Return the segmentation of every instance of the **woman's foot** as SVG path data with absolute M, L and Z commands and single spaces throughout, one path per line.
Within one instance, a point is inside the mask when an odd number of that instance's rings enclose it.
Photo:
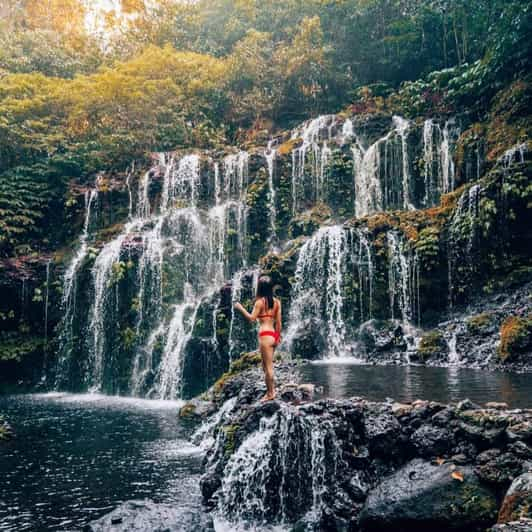
M 275 399 L 275 394 L 272 394 L 266 393 L 262 399 L 261 398 L 260 402 L 267 402 Z

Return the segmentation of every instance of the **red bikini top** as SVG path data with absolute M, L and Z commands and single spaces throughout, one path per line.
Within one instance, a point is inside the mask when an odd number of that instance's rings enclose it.
M 274 318 L 273 311 L 272 314 L 263 314 L 258 316 L 259 319 L 268 318 Z M 263 298 L 266 309 L 268 310 L 267 298 Z M 274 305 L 275 307 L 275 303 L 274 301 Z

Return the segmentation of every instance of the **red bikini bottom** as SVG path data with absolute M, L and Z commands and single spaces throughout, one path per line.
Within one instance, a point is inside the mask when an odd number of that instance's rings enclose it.
M 268 336 L 272 336 L 275 340 L 276 343 L 279 343 L 280 339 L 280 333 L 276 331 L 263 331 L 259 333 L 259 337 Z

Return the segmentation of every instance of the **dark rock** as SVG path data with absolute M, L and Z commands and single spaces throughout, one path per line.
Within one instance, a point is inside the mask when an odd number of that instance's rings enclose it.
M 210 517 L 199 511 L 178 509 L 169 504 L 157 504 L 149 500 L 132 500 L 124 503 L 110 513 L 92 522 L 83 529 L 89 532 L 106 532 L 110 531 L 123 532 L 127 531 L 162 532 L 203 531 L 213 529 L 212 521 Z
M 443 455 L 449 451 L 453 444 L 453 436 L 451 432 L 444 428 L 435 427 L 430 425 L 424 425 L 415 431 L 411 437 L 412 442 L 420 456 L 424 456 L 426 457 Z
M 406 350 L 407 346 L 404 336 L 404 332 L 401 326 L 398 322 L 390 321 L 369 320 L 360 327 L 359 334 L 359 339 L 365 351 L 369 353 L 373 352 L 380 353 L 388 351 L 402 351 Z
M 498 524 L 491 528 L 490 528 L 488 532 L 528 532 L 532 531 L 532 519 L 523 519 L 507 523 L 503 524 Z
M 532 519 L 532 472 L 528 472 L 518 477 L 513 481 L 504 498 L 499 514 L 498 523 L 507 523 L 512 521 L 516 521 L 522 518 L 528 518 Z
M 481 530 L 495 521 L 497 513 L 497 503 L 495 495 L 480 483 L 471 468 L 465 467 L 453 470 L 450 464 L 434 465 L 419 459 L 415 459 L 380 483 L 369 495 L 360 517 L 360 523 L 362 530 L 424 531 L 429 529 L 450 530 Z
M 522 472 L 522 468 L 520 460 L 517 457 L 510 453 L 505 453 L 495 457 L 484 464 L 476 467 L 475 471 L 481 480 L 495 484 L 499 484 L 506 485 L 511 482 L 514 478 Z
M 385 412 L 379 413 L 369 413 L 364 420 L 364 428 L 366 437 L 368 441 L 371 452 L 378 455 L 396 454 L 397 450 L 396 443 L 400 433 L 400 425 L 397 419 L 389 413 Z

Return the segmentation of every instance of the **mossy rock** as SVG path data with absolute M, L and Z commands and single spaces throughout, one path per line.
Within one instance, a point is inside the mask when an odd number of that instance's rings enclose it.
M 508 361 L 521 353 L 532 347 L 532 314 L 526 317 L 510 316 L 505 319 L 500 328 L 500 344 L 498 350 L 499 357 L 504 362 Z
M 466 325 L 469 333 L 474 334 L 482 334 L 488 332 L 490 328 L 493 323 L 493 316 L 489 313 L 485 312 L 471 317 L 466 321 Z
M 238 429 L 240 428 L 239 425 L 227 425 L 223 426 L 221 430 L 223 431 L 225 437 L 224 446 L 224 453 L 227 458 L 232 455 L 235 449 L 235 435 Z
M 447 348 L 443 334 L 437 330 L 430 331 L 423 335 L 418 346 L 417 352 L 419 359 L 423 362 L 440 354 L 446 351 Z
M 11 439 L 13 435 L 12 430 L 10 426 L 5 419 L 1 416 L 0 417 L 0 441 L 5 441 Z
M 223 374 L 216 382 L 213 386 L 214 393 L 220 393 L 229 380 L 233 377 L 251 368 L 258 367 L 261 363 L 261 354 L 257 351 L 242 354 L 240 357 L 232 362 L 228 371 Z M 281 361 L 283 357 L 281 353 L 276 353 L 275 357 L 275 361 Z
M 187 419 L 194 418 L 197 416 L 196 410 L 196 406 L 192 403 L 186 403 L 179 411 L 179 417 Z

